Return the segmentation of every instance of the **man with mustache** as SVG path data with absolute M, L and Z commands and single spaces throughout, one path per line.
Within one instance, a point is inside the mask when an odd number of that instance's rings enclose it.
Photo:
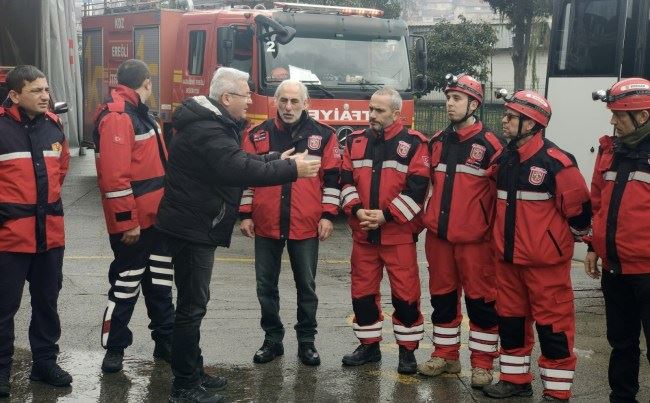
M 313 366 L 320 365 L 320 356 L 314 344 L 317 323 L 316 314 L 318 302 L 315 283 L 319 241 L 324 241 L 332 234 L 334 217 L 338 214 L 340 165 L 341 161 L 340 150 L 336 135 L 331 127 L 319 123 L 308 115 L 308 90 L 301 81 L 286 80 L 278 85 L 275 94 L 277 116 L 247 131 L 243 140 L 243 150 L 251 154 L 264 155 L 284 152 L 292 149 L 300 153 L 307 151 L 309 159 L 321 160 L 321 170 L 316 178 L 304 178 L 280 186 L 262 187 L 252 187 L 244 191 L 240 206 L 241 230 L 244 235 L 255 239 L 255 268 L 258 298 L 262 312 L 260 324 L 265 333 L 264 343 L 252 358 L 255 363 L 266 363 L 283 354 L 284 327 L 279 315 L 279 302 L 278 281 L 283 250 L 287 247 L 297 291 L 297 322 L 295 326 L 298 340 L 298 356 L 303 364 Z
M 346 140 L 341 178 L 341 204 L 352 230 L 353 243 L 351 259 L 351 291 L 354 314 L 353 329 L 360 343 L 354 352 L 343 357 L 343 365 L 356 366 L 382 360 L 379 345 L 381 339 L 383 316 L 380 299 L 380 283 L 385 266 L 389 275 L 394 312 L 392 318 L 394 332 L 399 348 L 398 373 L 413 374 L 418 370 L 414 352 L 424 334 L 423 319 L 420 310 L 420 284 L 415 243 L 420 227 L 418 223 L 428 186 L 429 166 L 425 136 L 403 126 L 400 115 L 402 104 L 401 96 L 394 89 L 384 88 L 373 93 L 369 103 L 370 128 L 352 133 Z
M 502 120 L 504 135 L 510 142 L 494 159 L 490 174 L 496 181 L 497 193 L 496 214 L 493 230 L 493 239 L 496 256 L 497 310 L 500 344 L 500 375 L 499 382 L 483 387 L 484 394 L 493 398 L 523 397 L 532 395 L 531 353 L 534 345 L 533 323 L 536 329 L 541 349 L 538 365 L 543 385 L 544 400 L 566 400 L 570 399 L 577 358 L 573 350 L 575 333 L 575 315 L 572 284 L 570 275 L 574 241 L 587 234 L 591 219 L 591 206 L 585 181 L 578 168 L 574 157 L 543 136 L 551 117 L 551 107 L 546 98 L 531 90 L 521 90 L 509 95 L 505 90 L 498 90 L 497 97 L 505 98 L 505 110 Z
M 607 338 L 612 348 L 609 365 L 610 402 L 634 402 L 639 389 L 639 376 L 640 354 L 639 343 L 641 326 L 645 334 L 646 346 L 650 348 L 650 257 L 648 227 L 648 215 L 650 172 L 650 80 L 636 77 L 624 79 L 616 83 L 608 90 L 594 93 L 594 99 L 601 99 L 612 113 L 610 121 L 616 132 L 615 136 L 604 136 L 600 138 L 600 145 L 591 184 L 591 199 L 594 212 L 593 235 L 585 262 L 585 268 L 588 275 L 596 280 L 601 275 L 596 263 L 601 257 L 603 261 L 602 288 L 605 301 L 607 333 Z
M 25 281 L 29 282 L 32 313 L 29 333 L 32 361 L 30 379 L 61 387 L 70 385 L 72 377 L 57 364 L 58 344 L 61 330 L 57 307 L 58 298 L 62 283 L 62 268 L 65 240 L 61 187 L 68 169 L 69 159 L 68 145 L 58 117 L 49 111 L 50 89 L 45 75 L 34 66 L 25 65 L 14 68 L 7 76 L 8 99 L 0 107 L 0 271 L 2 277 L 0 284 L 0 397 L 8 397 L 10 393 L 9 379 L 14 349 L 14 317 L 20 306 Z

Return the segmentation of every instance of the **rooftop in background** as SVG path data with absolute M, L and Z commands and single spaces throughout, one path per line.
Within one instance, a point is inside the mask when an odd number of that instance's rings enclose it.
M 483 21 L 492 23 L 501 21 L 501 17 L 492 10 L 487 2 L 482 0 L 403 0 L 404 10 L 402 16 L 409 26 L 428 25 L 432 25 L 442 20 L 453 21 L 457 20 L 459 15 L 464 15 L 469 21 Z

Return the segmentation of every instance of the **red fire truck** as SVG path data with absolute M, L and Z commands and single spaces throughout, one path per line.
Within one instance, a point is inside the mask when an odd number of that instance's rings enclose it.
M 273 96 L 279 82 L 287 78 L 298 79 L 306 83 L 310 93 L 309 113 L 315 118 L 336 128 L 340 140 L 353 130 L 368 125 L 368 100 L 375 90 L 386 85 L 398 89 L 404 100 L 402 115 L 406 125 L 412 125 L 414 105 L 413 96 L 424 89 L 426 81 L 422 74 L 412 80 L 407 42 L 415 44 L 418 70 L 423 72 L 426 65 L 426 44 L 421 36 L 410 42 L 405 21 L 377 18 L 384 14 L 380 10 L 285 3 L 275 3 L 275 9 L 244 8 L 208 9 L 191 11 L 163 8 L 161 1 L 101 1 L 84 5 L 83 34 L 84 139 L 92 141 L 93 116 L 96 106 L 108 95 L 108 88 L 116 84 L 116 70 L 120 63 L 129 58 L 141 59 L 147 63 L 152 73 L 154 95 L 149 102 L 150 109 L 159 116 L 166 133 L 170 133 L 171 111 L 188 97 L 200 94 L 207 95 L 212 74 L 219 66 L 230 66 L 250 73 L 253 98 L 248 117 L 255 124 L 275 115 Z

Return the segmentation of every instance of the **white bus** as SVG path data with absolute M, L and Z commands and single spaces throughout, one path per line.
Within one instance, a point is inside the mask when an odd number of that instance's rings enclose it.
M 548 138 L 575 156 L 579 166 L 589 186 L 598 147 L 598 138 L 605 134 L 612 134 L 613 130 L 609 123 L 611 115 L 602 102 L 594 102 L 591 97 L 593 90 L 606 89 L 621 78 L 638 76 L 650 79 L 650 0 L 554 0 L 551 42 L 549 54 L 546 87 L 546 96 L 552 107 L 552 118 L 546 132 Z M 583 259 L 586 252 L 585 244 L 576 244 L 574 258 Z
M 620 78 L 639 76 L 650 79 L 650 0 L 555 0 L 546 87 L 546 95 L 552 106 L 552 118 L 546 133 L 547 137 L 575 156 L 582 172 L 589 184 L 598 147 L 598 137 L 613 133 L 609 120 L 611 115 L 602 102 L 594 102 L 591 97 L 592 91 L 599 89 L 607 89 Z

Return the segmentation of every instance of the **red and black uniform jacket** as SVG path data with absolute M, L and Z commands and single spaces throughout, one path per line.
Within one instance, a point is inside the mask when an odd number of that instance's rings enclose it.
M 94 133 L 96 164 L 99 185 L 107 228 L 110 234 L 118 234 L 139 226 L 144 230 L 155 223 L 157 210 L 163 194 L 164 177 L 167 152 L 159 127 L 145 104 L 141 102 L 138 94 L 134 90 L 119 84 L 111 93 L 110 99 L 98 108 L 95 119 L 96 124 Z
M 252 218 L 255 224 L 255 233 L 259 236 L 276 239 L 302 240 L 318 236 L 318 223 L 321 218 L 332 220 L 338 213 L 340 191 L 339 184 L 341 157 L 337 138 L 333 129 L 314 120 L 303 111 L 300 120 L 292 125 L 286 125 L 280 118 L 270 119 L 247 131 L 242 142 L 242 149 L 250 154 L 265 155 L 271 153 L 280 153 L 294 147 L 297 154 L 308 150 L 308 158 L 321 160 L 321 168 L 317 177 L 311 178 L 301 178 L 294 182 L 278 186 L 248 188 L 243 193 L 240 205 L 240 215 L 241 219 Z
M 588 189 L 573 156 L 560 149 L 538 132 L 526 143 L 517 149 L 514 140 L 496 156 L 490 173 L 496 179 L 497 191 L 496 216 L 493 233 L 495 245 L 500 258 L 507 262 L 530 266 L 547 266 L 561 263 L 571 259 L 573 250 L 574 237 L 581 237 L 587 233 L 591 218 L 591 208 Z
M 69 161 L 68 145 L 58 117 L 50 112 L 37 116 L 32 120 L 16 105 L 6 108 L 0 107 L 0 252 L 39 253 L 65 245 L 63 210 L 61 198 L 61 187 L 68 169 Z
M 629 149 L 616 141 L 614 137 L 604 135 L 600 140 L 600 145 L 591 184 L 591 201 L 594 212 L 591 245 L 599 257 L 603 259 L 605 268 L 615 274 L 650 274 L 650 234 L 647 229 L 650 218 L 650 147 L 650 139 L 646 138 L 633 150 Z
M 347 139 L 344 154 L 341 176 L 341 205 L 347 215 L 353 232 L 353 238 L 355 242 L 388 245 L 413 243 L 419 231 L 420 213 L 427 193 L 430 169 L 426 138 L 419 132 L 407 129 L 399 122 L 395 122 L 380 133 L 370 129 L 353 132 Z M 376 230 L 362 231 L 356 213 L 359 208 L 383 210 L 387 222 Z
M 496 193 L 493 182 L 487 175 L 487 170 L 494 155 L 504 147 L 494 134 L 483 126 L 482 122 L 478 121 L 472 125 L 455 131 L 452 125 L 442 132 L 436 133 L 429 143 L 430 154 L 432 193 L 425 210 L 423 220 L 426 227 L 440 238 L 455 243 L 473 243 L 489 240 L 491 226 L 493 222 Z

